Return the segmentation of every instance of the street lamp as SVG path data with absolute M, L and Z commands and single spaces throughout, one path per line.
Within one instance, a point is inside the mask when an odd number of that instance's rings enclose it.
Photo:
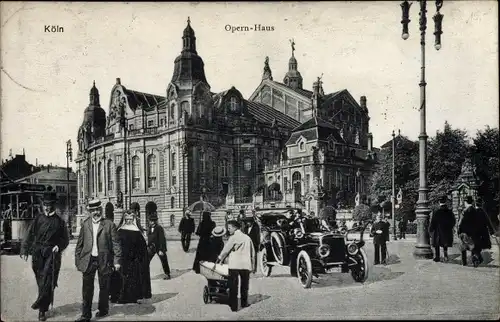
M 395 133 L 393 129 L 392 134 L 392 186 L 391 203 L 393 231 L 393 240 L 397 240 L 396 231 L 395 210 Z
M 66 141 L 67 148 L 66 152 L 67 168 L 67 204 L 68 224 L 69 234 L 71 238 L 72 236 L 72 230 L 73 232 L 72 225 L 72 216 L 70 212 L 71 211 L 70 204 L 70 171 L 69 162 L 72 162 L 72 151 L 71 140 Z
M 426 165 L 427 145 L 426 122 L 426 93 L 425 70 L 425 34 L 427 22 L 426 13 L 427 0 L 420 0 L 420 16 L 419 23 L 420 27 L 421 61 L 421 79 L 419 84 L 420 88 L 420 124 L 419 147 L 419 196 L 416 208 L 417 232 L 417 242 L 415 246 L 414 255 L 417 258 L 422 258 L 429 259 L 433 257 L 428 230 L 430 210 L 428 204 L 427 172 Z M 435 47 L 438 51 L 441 47 L 442 22 L 443 16 L 439 12 L 443 4 L 443 0 L 436 0 L 436 6 L 437 12 L 434 17 L 435 25 Z M 401 5 L 403 18 L 401 22 L 403 25 L 403 31 L 402 38 L 405 40 L 409 38 L 408 28 L 410 4 L 405 0 Z

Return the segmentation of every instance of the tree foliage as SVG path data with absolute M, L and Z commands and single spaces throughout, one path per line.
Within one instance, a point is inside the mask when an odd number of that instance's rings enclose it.
M 356 221 L 371 221 L 372 219 L 372 213 L 370 207 L 364 204 L 360 204 L 354 208 L 353 215 L 353 219 Z

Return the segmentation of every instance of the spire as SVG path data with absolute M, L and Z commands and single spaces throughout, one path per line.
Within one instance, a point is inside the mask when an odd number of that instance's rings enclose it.
M 93 82 L 93 87 L 91 88 L 89 96 L 90 96 L 89 103 L 89 105 L 96 106 L 100 106 L 99 97 L 99 92 L 95 85 L 95 79 Z
M 266 56 L 265 61 L 264 71 L 263 75 L 262 80 L 268 79 L 273 81 L 272 72 L 269 66 L 269 58 L 270 57 Z
M 182 52 L 191 52 L 196 54 L 196 40 L 195 33 L 190 24 L 190 17 L 188 17 L 187 21 L 187 25 L 183 32 L 183 38 L 182 36 L 183 42 L 183 47 Z
M 318 110 L 321 104 L 321 99 L 324 95 L 322 86 L 322 82 L 321 77 L 322 79 L 323 74 L 319 77 L 317 77 L 317 81 L 313 83 L 313 93 L 311 98 L 312 104 L 312 109 L 313 117 L 318 116 L 319 116 Z
M 297 89 L 302 89 L 302 86 L 303 80 L 301 75 L 297 68 L 298 68 L 298 64 L 296 59 L 294 55 L 295 47 L 295 43 L 293 39 L 290 39 L 290 42 L 292 51 L 292 55 L 290 59 L 289 60 L 289 69 L 284 78 L 284 84 L 292 88 Z

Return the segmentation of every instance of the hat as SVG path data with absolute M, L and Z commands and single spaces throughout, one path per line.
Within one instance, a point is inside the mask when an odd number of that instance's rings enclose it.
M 441 195 L 443 196 L 440 196 L 438 201 L 443 204 L 447 202 L 448 199 L 446 195 Z
M 231 225 L 237 228 L 238 229 L 242 228 L 241 227 L 241 225 L 238 221 L 234 220 L 230 220 L 226 223 L 229 225 Z
M 152 212 L 154 213 L 149 214 L 149 220 L 158 220 L 158 216 L 156 212 Z
M 57 194 L 54 192 L 44 192 L 43 194 L 42 203 L 45 204 L 54 204 L 57 200 Z
M 467 203 L 472 205 L 474 201 L 473 200 L 472 196 L 466 196 L 465 201 Z
M 92 210 L 100 209 L 102 208 L 101 201 L 99 199 L 95 199 L 90 201 L 89 202 L 87 206 L 87 210 L 91 211 Z
M 226 229 L 224 227 L 220 226 L 216 227 L 212 230 L 212 235 L 215 237 L 221 237 L 225 235 L 226 233 Z

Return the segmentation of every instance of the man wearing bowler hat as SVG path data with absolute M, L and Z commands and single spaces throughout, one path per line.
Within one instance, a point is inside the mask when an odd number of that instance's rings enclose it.
M 67 226 L 61 218 L 57 215 L 55 210 L 56 196 L 55 192 L 48 192 L 43 194 L 43 200 L 41 200 L 43 213 L 38 215 L 31 224 L 22 244 L 20 254 L 23 259 L 27 261 L 28 255 L 32 255 L 32 268 L 34 272 L 38 286 L 38 295 L 36 300 L 31 307 L 36 310 L 39 310 L 39 321 L 46 321 L 45 314 L 48 310 L 50 303 L 53 302 L 54 288 L 56 287 L 61 264 L 61 252 L 69 245 L 69 238 Z
M 148 242 L 148 246 L 149 262 L 157 254 L 161 261 L 163 270 L 165 274 L 164 280 L 170 280 L 170 269 L 168 261 L 167 252 L 166 240 L 164 231 L 163 227 L 158 224 L 158 216 L 156 212 L 153 212 L 149 217 L 150 225 L 147 238 Z
M 97 271 L 99 283 L 99 292 L 98 311 L 95 316 L 102 317 L 108 315 L 109 309 L 109 295 L 110 277 L 113 269 L 119 270 L 122 256 L 121 249 L 117 235 L 117 230 L 115 224 L 110 220 L 102 216 L 102 206 L 100 200 L 96 199 L 89 202 L 87 208 L 90 216 L 83 221 L 79 236 L 75 250 L 75 264 L 78 270 L 82 273 L 83 281 L 82 290 L 83 296 L 82 311 L 82 315 L 77 321 L 79 322 L 90 321 L 91 315 L 95 276 Z

